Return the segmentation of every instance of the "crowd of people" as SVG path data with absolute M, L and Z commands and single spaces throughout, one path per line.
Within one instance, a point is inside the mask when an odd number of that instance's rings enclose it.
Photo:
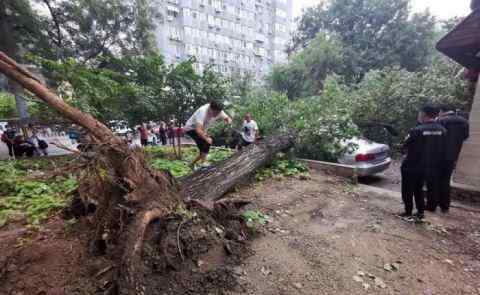
M 140 142 L 140 146 L 155 145 L 161 145 L 174 144 L 176 138 L 183 137 L 184 133 L 184 130 L 182 126 L 178 127 L 173 119 L 168 124 L 162 121 L 157 124 L 152 122 L 150 123 L 143 123 L 136 128 Z M 129 142 L 132 143 L 134 139 L 128 138 Z
M 454 108 L 444 105 L 440 106 L 426 105 L 419 113 L 417 126 L 411 130 L 403 145 L 403 151 L 406 155 L 401 166 L 402 180 L 402 198 L 406 210 L 400 215 L 408 220 L 423 219 L 425 211 L 435 212 L 440 207 L 442 213 L 448 213 L 450 206 L 450 188 L 451 178 L 463 144 L 469 137 L 469 122 L 457 113 Z M 425 184 L 427 188 L 427 201 L 425 205 L 424 190 Z M 417 212 L 413 215 L 414 200 Z

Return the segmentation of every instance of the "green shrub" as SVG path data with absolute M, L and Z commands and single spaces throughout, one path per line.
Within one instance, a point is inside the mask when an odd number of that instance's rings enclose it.
M 249 210 L 243 213 L 243 217 L 244 217 L 248 228 L 254 233 L 258 232 L 259 228 L 260 228 L 266 224 L 268 220 L 268 216 L 262 213 L 261 211 L 257 210 Z
M 257 171 L 256 176 L 256 181 L 263 181 L 270 178 L 277 177 L 285 177 L 304 176 L 308 176 L 309 170 L 307 166 L 302 162 L 295 160 L 290 160 L 280 159 L 272 162 L 272 164 Z
M 25 217 L 30 225 L 38 225 L 50 216 L 67 205 L 70 195 L 77 189 L 78 185 L 76 178 L 72 176 L 67 178 L 62 177 L 46 180 L 33 180 L 28 178 L 28 172 L 47 170 L 47 161 L 43 160 L 24 160 L 12 162 L 0 162 L 0 226 L 2 226 L 15 216 Z
M 183 177 L 193 172 L 189 166 L 189 165 L 196 157 L 198 154 L 198 150 L 194 147 L 182 147 L 182 160 L 177 160 L 174 158 L 173 151 L 170 147 L 162 147 L 158 146 L 156 147 L 149 147 L 145 150 L 149 156 L 152 167 L 161 170 L 168 170 L 175 177 Z M 208 162 L 212 164 L 222 161 L 232 156 L 234 152 L 233 150 L 216 148 L 212 148 L 208 157 Z

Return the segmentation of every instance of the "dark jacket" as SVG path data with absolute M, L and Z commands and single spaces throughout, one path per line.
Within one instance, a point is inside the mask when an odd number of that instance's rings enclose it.
M 445 149 L 445 138 L 447 131 L 443 126 L 436 122 L 427 122 L 419 125 L 410 131 L 408 136 L 403 146 L 403 151 L 407 154 L 402 164 L 402 169 L 425 173 L 429 173 L 436 172 L 440 167 L 443 161 Z
M 467 120 L 463 117 L 459 116 L 452 112 L 452 113 L 439 119 L 438 121 L 447 131 L 446 137 L 445 156 L 445 160 L 454 162 L 457 161 L 463 145 L 464 141 L 469 138 L 469 124 Z

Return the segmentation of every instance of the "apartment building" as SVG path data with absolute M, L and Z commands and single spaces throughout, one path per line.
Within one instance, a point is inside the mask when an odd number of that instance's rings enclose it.
M 160 0 L 158 7 L 161 18 L 157 27 L 156 34 L 157 44 L 168 63 L 174 63 L 195 56 L 197 61 L 195 67 L 197 71 L 202 72 L 206 66 L 211 65 L 214 70 L 225 75 L 249 73 L 260 79 L 266 74 L 273 64 L 285 63 L 288 59 L 285 50 L 290 38 L 292 18 L 292 0 Z

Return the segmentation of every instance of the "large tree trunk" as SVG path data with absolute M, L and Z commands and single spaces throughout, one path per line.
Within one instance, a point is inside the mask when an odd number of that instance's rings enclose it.
M 199 170 L 191 175 L 180 180 L 182 193 L 189 198 L 199 200 L 212 201 L 216 201 L 232 188 L 259 168 L 264 166 L 271 161 L 274 156 L 279 152 L 290 149 L 294 143 L 294 139 L 292 135 L 283 135 L 285 136 L 272 137 L 253 145 L 251 145 L 235 155 L 231 158 L 215 166 Z
M 12 80 L 17 82 L 42 100 L 65 117 L 88 130 L 98 144 L 100 154 L 104 160 L 103 165 L 110 170 L 109 179 L 101 184 L 104 194 L 98 197 L 98 206 L 94 224 L 96 225 L 94 241 L 94 245 L 104 245 L 111 241 L 123 248 L 120 252 L 119 283 L 121 294 L 144 294 L 144 284 L 141 259 L 145 232 L 152 221 L 164 219 L 182 203 L 173 181 L 168 174 L 152 171 L 147 164 L 142 154 L 131 150 L 121 139 L 113 134 L 110 129 L 91 116 L 67 104 L 59 97 L 48 89 L 37 79 L 2 52 L 0 52 L 0 71 Z M 120 216 L 133 216 L 126 219 L 124 230 L 118 229 L 118 224 L 124 222 Z M 103 178 L 100 174 L 96 181 L 101 182 Z
M 242 225 L 241 218 L 228 212 L 219 219 L 219 214 L 183 214 L 191 220 L 178 220 L 178 216 L 187 210 L 184 199 L 216 200 L 220 197 L 241 179 L 269 161 L 277 151 L 289 148 L 294 140 L 289 136 L 269 139 L 262 143 L 248 148 L 213 169 L 197 172 L 182 181 L 184 187 L 180 188 L 175 180 L 167 173 L 162 173 L 152 170 L 146 161 L 142 152 L 132 150 L 106 126 L 92 117 L 69 105 L 46 87 L 30 73 L 19 66 L 4 53 L 0 51 L 0 71 L 34 94 L 65 117 L 89 131 L 92 136 L 97 155 L 97 160 L 88 172 L 91 176 L 81 181 L 80 192 L 86 192 L 94 196 L 98 204 L 93 223 L 94 231 L 91 243 L 99 254 L 107 254 L 116 267 L 116 282 L 119 294 L 133 295 L 162 293 L 160 289 L 169 290 L 170 286 L 163 284 L 155 285 L 159 280 L 153 280 L 153 290 L 148 290 L 149 278 L 153 272 L 146 269 L 147 265 L 145 260 L 163 259 L 155 266 L 164 265 L 175 268 L 175 264 L 185 265 L 188 269 L 192 267 L 184 261 L 182 247 L 186 248 L 191 260 L 199 260 L 196 250 L 217 246 L 217 250 L 226 249 L 231 253 L 233 243 L 242 241 Z M 209 231 L 202 229 L 203 233 L 197 236 L 189 233 L 188 238 L 183 239 L 181 234 L 182 226 L 187 223 L 191 231 L 199 231 L 198 222 L 193 222 L 190 216 L 201 216 L 209 226 L 205 226 Z M 217 229 L 222 226 L 236 228 L 236 233 L 228 236 L 239 237 L 236 241 L 226 236 L 219 240 Z M 163 246 L 149 259 L 145 259 L 149 254 L 144 245 L 153 241 L 154 246 Z M 162 229 L 152 236 L 153 228 Z M 179 254 L 180 263 L 172 262 L 172 258 L 177 260 Z M 204 242 L 203 247 L 194 247 Z M 204 238 L 208 233 L 212 239 Z M 199 203 L 191 203 L 193 208 Z M 203 286 L 200 280 L 198 286 Z

